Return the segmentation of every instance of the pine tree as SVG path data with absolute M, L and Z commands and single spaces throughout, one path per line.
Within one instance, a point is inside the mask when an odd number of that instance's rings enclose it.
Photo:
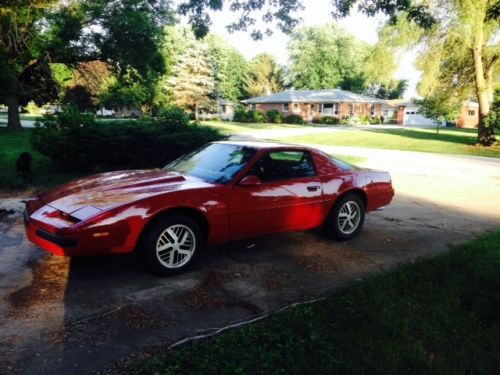
M 202 44 L 195 41 L 190 41 L 188 47 L 173 69 L 174 76 L 168 81 L 172 88 L 175 104 L 182 108 L 194 110 L 196 121 L 199 117 L 200 110 L 208 108 L 213 104 L 212 96 L 214 92 L 214 74 L 207 60 L 207 48 Z

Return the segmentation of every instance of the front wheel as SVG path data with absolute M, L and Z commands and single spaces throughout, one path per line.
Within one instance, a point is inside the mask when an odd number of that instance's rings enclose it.
M 323 228 L 327 234 L 336 239 L 346 241 L 355 238 L 361 230 L 364 223 L 365 213 L 365 206 L 363 200 L 356 194 L 350 193 L 342 197 L 338 200 L 324 223 Z
M 164 218 L 155 223 L 146 234 L 140 250 L 141 255 L 148 268 L 153 272 L 160 275 L 168 275 L 177 274 L 183 272 L 191 266 L 198 256 L 201 251 L 203 240 L 201 229 L 197 222 L 188 216 L 178 215 L 173 215 Z

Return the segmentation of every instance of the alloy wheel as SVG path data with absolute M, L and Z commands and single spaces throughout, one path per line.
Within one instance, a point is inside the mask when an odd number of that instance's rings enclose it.
M 160 263 L 165 267 L 171 269 L 179 268 L 188 263 L 194 254 L 196 247 L 196 238 L 192 230 L 187 225 L 178 224 L 170 226 L 161 233 L 156 243 L 156 255 Z

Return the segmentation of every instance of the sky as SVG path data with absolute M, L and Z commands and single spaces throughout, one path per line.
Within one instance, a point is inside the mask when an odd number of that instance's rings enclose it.
M 229 33 L 225 27 L 238 16 L 232 12 L 225 6 L 222 11 L 211 13 L 212 21 L 211 31 L 222 36 L 242 53 L 248 60 L 260 53 L 267 52 L 275 56 L 279 64 L 287 64 L 286 46 L 290 38 L 271 25 L 261 26 L 262 31 L 269 26 L 274 32 L 272 36 L 259 41 L 254 41 L 251 37 L 249 32 L 239 32 Z M 378 38 L 377 29 L 383 25 L 384 16 L 371 17 L 355 12 L 350 16 L 338 21 L 333 20 L 331 13 L 332 7 L 331 0 L 304 0 L 305 10 L 300 12 L 299 16 L 303 19 L 302 25 L 307 26 L 321 25 L 330 22 L 335 22 L 358 38 L 371 44 L 375 44 Z M 405 94 L 405 98 L 416 97 L 416 85 L 419 81 L 420 73 L 414 66 L 415 54 L 410 52 L 402 56 L 398 62 L 398 69 L 395 75 L 396 79 L 406 79 L 410 82 Z

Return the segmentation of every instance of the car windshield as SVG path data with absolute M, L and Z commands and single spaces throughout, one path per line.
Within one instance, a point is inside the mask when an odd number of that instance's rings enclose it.
M 215 143 L 207 145 L 196 151 L 180 158 L 167 165 L 164 169 L 172 170 L 184 174 L 196 177 L 204 180 L 223 184 L 229 183 L 232 179 L 246 164 L 255 153 L 256 151 L 250 148 L 236 145 Z

